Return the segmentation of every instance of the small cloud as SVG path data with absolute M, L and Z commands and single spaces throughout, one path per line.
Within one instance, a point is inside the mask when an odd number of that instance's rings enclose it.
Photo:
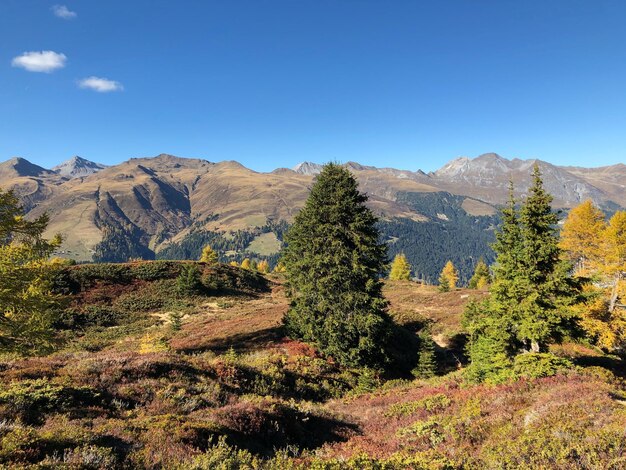
M 63 5 L 55 5 L 51 8 L 55 16 L 56 16 L 63 19 L 69 20 L 77 17 L 77 13 L 68 9 L 67 6 Z
M 19 56 L 12 59 L 12 67 L 20 67 L 32 72 L 39 72 L 50 73 L 65 66 L 67 58 L 64 54 L 51 51 L 33 51 L 29 52 L 26 52 Z
M 87 78 L 83 79 L 78 82 L 79 87 L 85 89 L 90 89 L 101 93 L 117 91 L 122 91 L 123 87 L 121 83 L 111 80 L 94 76 L 92 76 Z

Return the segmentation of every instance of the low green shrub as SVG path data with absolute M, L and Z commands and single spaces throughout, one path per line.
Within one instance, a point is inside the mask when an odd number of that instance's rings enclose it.
M 421 400 L 392 404 L 384 415 L 389 417 L 410 415 L 420 410 L 424 410 L 430 412 L 445 409 L 451 404 L 451 400 L 445 395 L 441 393 L 426 397 Z
M 552 376 L 569 369 L 573 368 L 572 362 L 567 359 L 563 358 L 547 353 L 525 353 L 515 357 L 513 364 L 513 371 L 516 376 L 527 378 L 539 378 Z
M 0 416 L 10 419 L 20 419 L 24 422 L 32 423 L 42 421 L 43 413 L 52 411 L 59 412 L 75 411 L 77 407 L 88 405 L 100 405 L 103 401 L 101 394 L 97 391 L 88 387 L 70 387 L 51 382 L 47 379 L 37 379 L 5 384 L 0 389 L 0 404 L 2 408 Z
M 180 274 L 181 268 L 181 262 L 158 260 L 160 261 L 149 261 L 131 265 L 131 273 L 133 278 L 148 281 L 153 281 L 165 279 L 174 279 Z

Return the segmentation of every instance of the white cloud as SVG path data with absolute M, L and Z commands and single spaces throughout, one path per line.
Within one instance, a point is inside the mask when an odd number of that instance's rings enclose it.
M 116 91 L 122 91 L 123 87 L 121 83 L 111 80 L 94 76 L 92 76 L 87 78 L 83 79 L 78 82 L 79 87 L 85 89 L 90 89 L 102 93 Z
M 12 67 L 20 67 L 32 72 L 40 72 L 49 73 L 61 68 L 65 67 L 65 65 L 67 58 L 64 54 L 51 51 L 33 51 L 29 52 L 26 52 L 17 57 L 13 58 L 12 63 Z
M 55 5 L 51 8 L 54 14 L 54 15 L 60 18 L 68 20 L 77 17 L 77 13 L 68 9 L 67 6 L 63 5 Z

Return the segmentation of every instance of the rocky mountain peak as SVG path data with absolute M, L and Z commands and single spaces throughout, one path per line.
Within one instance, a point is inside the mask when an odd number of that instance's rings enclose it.
M 296 173 L 307 175 L 316 175 L 320 173 L 323 165 L 315 163 L 309 162 L 303 162 L 296 165 L 293 169 Z
M 73 156 L 73 157 L 57 166 L 56 166 L 51 170 L 64 177 L 73 178 L 84 177 L 97 172 L 107 167 L 106 166 L 83 158 L 79 156 Z

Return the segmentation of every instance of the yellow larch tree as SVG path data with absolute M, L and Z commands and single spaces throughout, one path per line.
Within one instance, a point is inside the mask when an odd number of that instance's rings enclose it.
M 602 258 L 602 245 L 603 233 L 606 229 L 605 214 L 593 204 L 592 200 L 587 200 L 571 210 L 563 225 L 561 232 L 560 248 L 566 252 L 568 259 L 574 263 L 577 274 L 588 275 L 592 269 L 596 269 Z
M 270 269 L 269 267 L 269 263 L 265 260 L 261 260 L 257 265 L 257 271 L 261 273 L 269 273 Z
M 453 263 L 449 260 L 445 265 L 441 273 L 439 280 L 440 290 L 445 291 L 455 289 L 459 278 L 458 272 Z
M 389 276 L 390 280 L 411 280 L 411 267 L 405 255 L 402 253 L 397 255 L 396 255 L 392 263 Z
M 215 250 L 213 250 L 211 246 L 208 245 L 203 248 L 202 253 L 200 259 L 200 261 L 211 265 L 216 264 L 218 261 L 218 256 Z

